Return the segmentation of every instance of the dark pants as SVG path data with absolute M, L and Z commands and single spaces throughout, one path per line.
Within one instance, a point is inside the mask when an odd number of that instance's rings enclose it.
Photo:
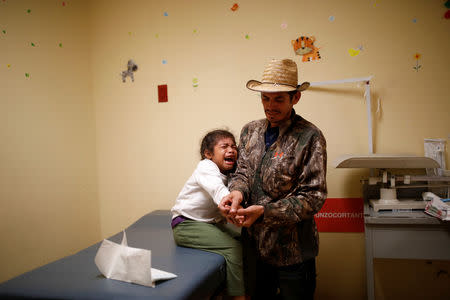
M 242 233 L 244 256 L 244 279 L 246 287 L 246 293 L 252 296 L 252 300 L 262 300 L 266 299 L 275 300 L 313 300 L 316 286 L 316 273 L 315 258 L 309 259 L 301 263 L 293 265 L 281 267 L 273 266 L 265 263 L 258 258 L 256 250 L 253 243 L 247 238 L 249 238 L 244 229 Z

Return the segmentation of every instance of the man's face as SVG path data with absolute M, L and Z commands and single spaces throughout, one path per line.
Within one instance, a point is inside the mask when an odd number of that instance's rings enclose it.
M 277 92 L 273 93 L 261 92 L 261 97 L 266 117 L 270 123 L 271 127 L 275 127 L 285 120 L 289 119 L 293 106 L 299 101 L 300 97 L 300 92 L 294 95 L 292 100 L 287 92 Z

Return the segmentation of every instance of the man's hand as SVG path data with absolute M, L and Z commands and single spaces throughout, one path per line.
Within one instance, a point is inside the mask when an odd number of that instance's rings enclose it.
M 250 227 L 260 216 L 264 214 L 264 207 L 260 205 L 253 205 L 246 208 L 244 208 L 238 209 L 236 218 L 239 217 L 243 218 L 243 222 L 239 225 L 245 227 Z
M 221 213 L 224 217 L 230 217 L 228 216 L 234 217 L 243 199 L 243 194 L 239 191 L 232 191 L 232 192 L 223 198 L 219 204 L 218 207 Z
M 233 224 L 237 226 L 241 226 L 244 221 L 244 217 L 243 216 L 237 217 L 236 214 L 237 210 L 242 208 L 243 207 L 239 204 L 242 202 L 243 198 L 242 193 L 238 191 L 232 191 L 232 192 L 223 198 L 219 204 L 218 207 L 222 215 L 226 218 L 228 222 Z

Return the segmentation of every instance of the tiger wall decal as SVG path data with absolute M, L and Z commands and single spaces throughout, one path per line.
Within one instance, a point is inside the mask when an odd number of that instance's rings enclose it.
M 305 36 L 301 36 L 295 40 L 292 40 L 292 44 L 296 55 L 300 55 L 303 56 L 302 61 L 303 62 L 322 59 L 319 52 L 319 48 L 314 45 L 314 43 L 316 40 L 314 36 L 309 37 Z

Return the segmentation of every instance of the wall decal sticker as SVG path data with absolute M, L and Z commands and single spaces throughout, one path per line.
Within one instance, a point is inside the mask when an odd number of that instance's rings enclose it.
M 158 85 L 158 102 L 162 103 L 164 102 L 168 102 L 168 98 L 167 85 Z
M 444 15 L 445 20 L 446 19 L 450 19 L 450 0 L 447 0 L 445 4 L 444 4 L 447 9 L 449 9 Z
M 134 82 L 134 71 L 135 73 L 138 69 L 138 67 L 132 59 L 129 59 L 127 65 L 127 70 L 121 72 L 122 80 L 124 82 L 126 82 L 126 78 L 129 77 L 130 77 L 132 82 Z
M 353 48 L 348 49 L 348 51 L 349 55 L 353 57 L 359 55 L 360 53 L 363 49 L 362 45 L 361 47 L 360 45 L 359 47 L 355 49 Z
M 449 10 L 445 13 L 444 18 L 446 19 L 450 19 L 450 10 Z
M 417 53 L 414 55 L 414 59 L 416 60 L 416 65 L 412 68 L 416 70 L 416 72 L 420 71 L 418 70 L 423 66 L 419 65 L 419 59 L 421 58 L 421 54 Z
M 349 50 L 348 48 L 348 53 L 351 54 L 349 55 L 353 57 L 358 55 L 360 52 L 360 51 L 361 50 L 357 49 L 350 48 Z
M 295 40 L 291 40 L 295 54 L 303 56 L 302 61 L 302 62 L 306 62 L 314 60 L 318 60 L 321 59 L 320 53 L 319 52 L 319 48 L 314 45 L 315 40 L 317 39 L 313 36 L 309 37 L 305 36 L 301 36 Z

